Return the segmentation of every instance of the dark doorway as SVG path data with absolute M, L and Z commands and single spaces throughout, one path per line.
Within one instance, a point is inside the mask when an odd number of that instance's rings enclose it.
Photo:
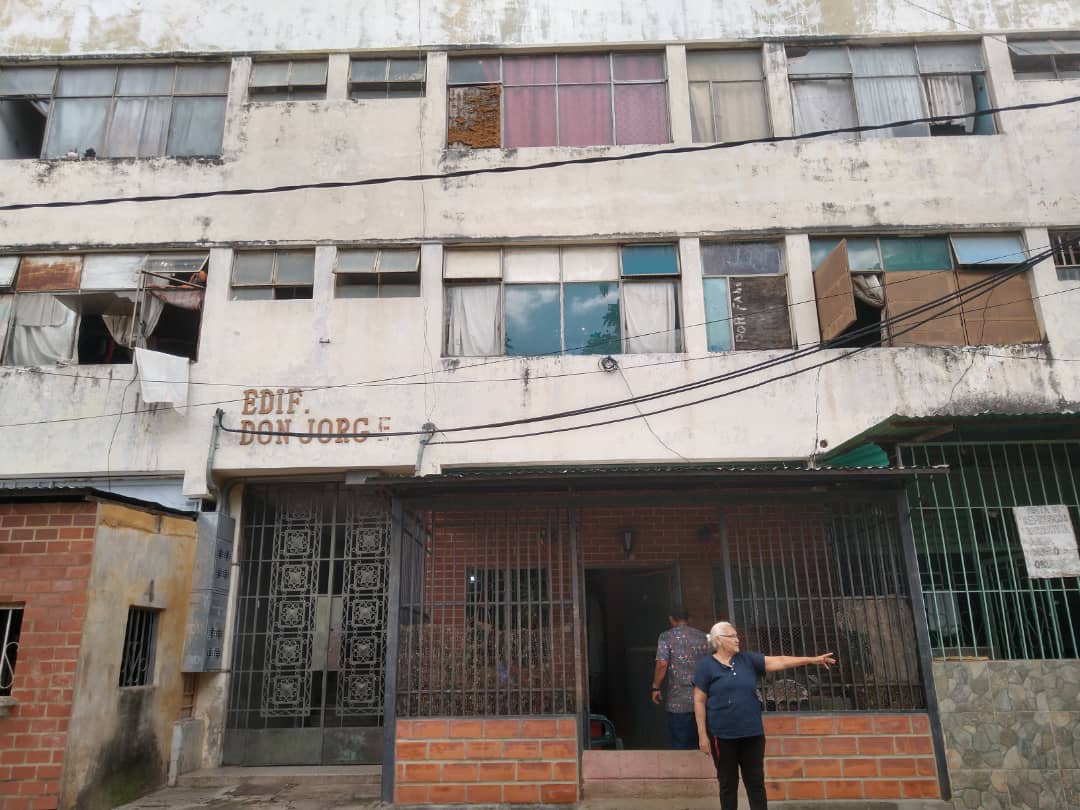
M 667 617 L 673 597 L 673 580 L 671 568 L 635 569 L 620 568 L 586 570 L 587 634 L 590 713 L 604 715 L 613 722 L 616 733 L 626 749 L 667 749 L 669 741 L 666 716 L 663 708 L 652 703 L 650 691 L 658 635 L 669 627 Z

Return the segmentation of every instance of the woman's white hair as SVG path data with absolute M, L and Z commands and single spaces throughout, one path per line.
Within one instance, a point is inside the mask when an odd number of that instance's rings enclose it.
M 729 634 L 735 629 L 732 624 L 726 621 L 722 621 L 713 625 L 708 634 L 708 641 L 714 650 L 717 648 L 718 641 L 718 637 Z

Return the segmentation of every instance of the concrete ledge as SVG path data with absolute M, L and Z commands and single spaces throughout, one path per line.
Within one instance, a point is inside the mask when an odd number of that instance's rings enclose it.
M 202 769 L 180 775 L 177 780 L 178 786 L 191 787 L 230 787 L 240 785 L 292 786 L 297 785 L 311 786 L 354 785 L 377 786 L 381 784 L 381 765 L 356 765 L 352 766 L 299 766 L 247 767 L 229 766 L 211 769 Z

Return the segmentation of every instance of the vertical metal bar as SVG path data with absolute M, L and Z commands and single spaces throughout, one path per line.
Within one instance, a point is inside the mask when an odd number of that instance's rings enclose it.
M 384 665 L 383 738 L 381 797 L 383 802 L 393 803 L 396 759 L 397 680 L 400 626 L 401 589 L 404 534 L 404 510 L 400 499 L 394 498 L 391 502 L 391 513 L 387 615 L 386 642 L 386 653 Z
M 585 697 L 585 682 L 583 677 L 582 656 L 582 617 L 580 591 L 577 527 L 577 508 L 569 507 L 568 512 L 570 556 L 572 612 L 573 622 L 575 692 L 575 711 L 579 719 L 579 728 L 587 729 L 588 715 L 587 701 Z M 585 736 L 579 732 L 578 739 L 579 765 L 580 767 L 580 754 L 584 746 Z
M 1030 658 L 1032 651 L 1028 636 L 1028 628 L 1022 620 L 1024 613 L 1024 595 L 1028 591 L 1019 580 L 1018 567 L 1013 564 L 1012 544 L 1007 542 L 1005 566 L 1001 565 L 997 558 L 997 545 L 994 541 L 994 527 L 989 516 L 990 502 L 986 496 L 981 474 L 977 476 L 980 494 L 983 500 L 983 513 L 991 548 L 999 594 L 1004 590 L 1001 586 L 1001 569 L 1008 571 L 1012 586 L 1010 590 L 1014 609 L 1010 617 L 1003 598 L 999 595 L 1002 606 L 1001 627 L 1009 627 L 1013 632 L 1001 632 L 1005 647 L 1004 654 L 999 656 L 995 639 L 991 644 L 992 657 L 1017 658 Z M 984 445 L 996 497 L 996 507 L 1004 514 L 1008 502 L 1017 506 L 1016 494 L 1009 475 L 1010 499 L 1006 499 L 1001 492 L 1000 479 L 993 455 L 993 445 Z M 1013 635 L 1019 636 L 1020 656 L 1016 655 L 1013 645 Z M 980 447 L 975 445 L 972 452 L 977 458 Z M 980 580 L 980 588 L 986 589 Z M 976 462 L 976 473 L 979 468 Z
M 1063 657 L 1064 646 L 1059 619 L 1055 608 L 1054 589 L 1050 579 L 1039 579 L 1046 601 L 1046 611 L 1054 636 L 1055 648 L 1052 652 L 1054 658 Z M 1035 458 L 1034 463 L 1042 493 L 1041 498 L 1030 500 L 1032 504 L 1038 503 L 1047 504 L 1051 503 L 1044 478 L 1039 450 L 1040 445 L 1029 445 Z M 1022 469 L 1027 470 L 1023 463 L 1023 445 L 1018 445 L 1017 449 L 1021 459 Z M 1029 498 L 1031 498 L 1030 485 L 1030 476 L 1025 473 L 1024 478 L 1029 490 Z M 1003 525 L 1005 520 L 1003 515 Z
M 719 506 L 717 511 L 721 548 L 724 582 L 725 582 L 726 620 L 735 623 L 734 595 L 733 578 L 731 562 L 728 517 L 727 511 Z
M 914 619 L 917 649 L 929 723 L 933 744 L 941 798 L 946 801 L 951 799 L 951 787 L 949 779 L 944 738 L 933 675 L 928 629 L 910 519 L 910 513 L 906 495 L 902 492 L 896 495 L 896 517 L 899 523 L 901 540 Z

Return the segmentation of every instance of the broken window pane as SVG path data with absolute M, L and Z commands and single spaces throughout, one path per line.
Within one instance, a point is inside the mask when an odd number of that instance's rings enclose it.
M 704 289 L 705 311 L 708 350 L 713 352 L 732 351 L 732 341 L 730 317 L 730 304 L 727 278 L 705 278 L 703 282 Z
M 174 78 L 177 69 L 174 65 L 160 66 L 123 66 L 119 68 L 116 96 L 133 96 L 172 95 Z
M 44 156 L 48 158 L 58 158 L 73 153 L 83 156 L 91 149 L 96 153 L 104 155 L 104 136 L 106 120 L 110 105 L 110 99 L 61 99 L 53 102 L 48 141 Z
M 5 67 L 0 69 L 0 96 L 52 96 L 57 69 L 53 67 Z
M 570 283 L 563 286 L 563 312 L 565 336 L 565 349 L 568 354 L 612 354 L 621 352 L 621 319 L 619 305 L 619 287 L 616 282 L 608 283 Z
M 163 154 L 166 144 L 168 123 L 172 107 L 172 98 L 122 98 L 116 100 L 105 154 L 112 157 L 150 157 Z
M 62 97 L 89 97 L 112 96 L 115 84 L 117 71 L 116 67 L 81 67 L 77 68 L 64 68 L 60 70 L 59 79 L 55 96 Z
M 506 285 L 505 290 L 505 354 L 512 356 L 533 356 L 559 353 L 561 349 L 560 324 L 560 292 L 558 284 L 529 284 L 525 285 Z
M 650 275 L 677 275 L 679 271 L 676 249 L 675 245 L 628 245 L 621 248 L 621 268 L 623 276 Z
M 174 102 L 169 131 L 167 153 L 173 156 L 194 156 L 199 157 L 220 155 L 222 142 L 225 112 L 225 98 L 176 98 Z

